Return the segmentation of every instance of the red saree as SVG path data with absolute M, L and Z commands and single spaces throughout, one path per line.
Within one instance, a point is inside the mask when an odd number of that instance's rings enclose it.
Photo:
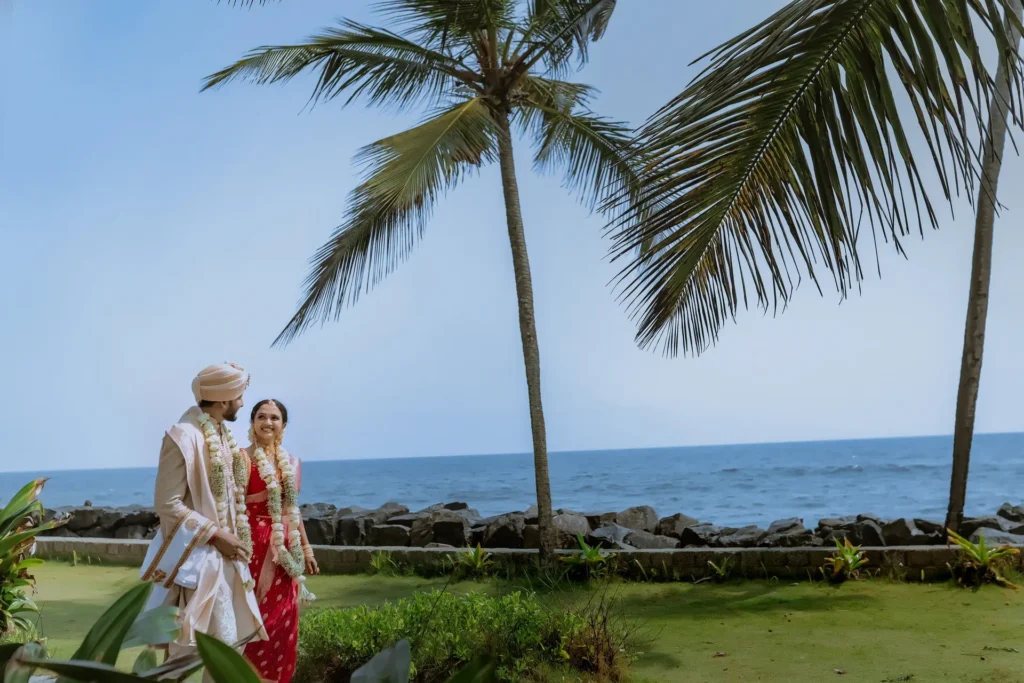
M 250 571 L 256 584 L 255 592 L 269 640 L 250 642 L 245 649 L 245 655 L 256 667 L 262 680 L 278 683 L 290 683 L 295 669 L 297 656 L 299 605 L 299 586 L 275 560 L 271 540 L 271 518 L 268 508 L 266 486 L 253 463 L 251 467 L 246 503 L 252 533 L 253 549 Z M 296 466 L 296 485 L 301 487 L 301 469 Z

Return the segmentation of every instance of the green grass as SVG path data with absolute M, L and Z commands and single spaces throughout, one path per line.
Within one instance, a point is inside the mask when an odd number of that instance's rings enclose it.
M 637 682 L 744 681 L 887 681 L 993 683 L 1024 683 L 1024 592 L 992 587 L 975 592 L 942 585 L 900 584 L 876 580 L 848 583 L 839 588 L 807 583 L 795 585 L 750 581 L 722 585 L 656 584 L 611 584 L 603 588 L 641 628 L 643 654 L 631 669 Z M 56 657 L 69 655 L 102 609 L 136 580 L 137 572 L 131 569 L 49 564 L 38 571 L 43 633 Z M 446 579 L 356 576 L 310 578 L 310 589 L 320 597 L 316 605 L 341 607 L 378 603 L 445 586 Z M 588 598 L 583 589 L 545 590 L 553 605 L 568 605 Z M 497 593 L 511 588 L 510 584 L 462 582 L 450 585 L 452 590 Z

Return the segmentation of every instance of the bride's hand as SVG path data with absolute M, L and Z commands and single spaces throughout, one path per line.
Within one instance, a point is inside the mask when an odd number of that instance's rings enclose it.
M 305 560 L 305 571 L 306 575 L 319 575 L 320 571 L 317 563 L 314 557 L 306 557 Z

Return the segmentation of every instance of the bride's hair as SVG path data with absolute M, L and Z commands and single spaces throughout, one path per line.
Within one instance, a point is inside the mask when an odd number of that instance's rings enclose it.
M 285 426 L 288 424 L 288 411 L 284 404 L 278 400 L 274 399 L 263 399 L 255 404 L 251 412 L 250 423 L 254 423 L 256 416 L 262 406 L 273 403 L 272 404 L 276 405 L 280 412 L 282 417 L 282 421 Z

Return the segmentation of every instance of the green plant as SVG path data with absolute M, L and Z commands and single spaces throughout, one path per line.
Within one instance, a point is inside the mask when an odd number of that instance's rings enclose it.
M 0 511 L 0 637 L 9 636 L 18 631 L 26 631 L 32 628 L 30 616 L 39 610 L 26 592 L 35 585 L 30 570 L 42 564 L 42 560 L 31 556 L 34 552 L 35 538 L 38 534 L 63 524 L 64 520 L 55 520 L 43 523 L 44 509 L 38 497 L 47 479 L 36 479 L 23 486 Z
M 21 683 L 28 680 L 36 670 L 43 670 L 59 676 L 61 681 L 77 681 L 83 683 L 130 683 L 134 681 L 183 681 L 204 666 L 216 683 L 260 683 L 254 668 L 235 650 L 245 644 L 245 640 L 230 646 L 204 634 L 197 634 L 197 653 L 168 660 L 159 666 L 154 648 L 168 644 L 177 634 L 177 607 L 162 607 L 142 612 L 152 590 L 152 584 L 142 583 L 129 590 L 115 601 L 94 624 L 70 660 L 48 659 L 45 645 L 39 642 L 0 644 L 0 671 L 4 672 L 4 683 Z M 122 650 L 144 646 L 130 673 L 118 670 L 115 665 Z
M 733 556 L 726 556 L 721 560 L 721 564 L 717 564 L 709 559 L 708 564 L 712 571 L 712 579 L 717 583 L 721 583 L 730 579 L 735 565 Z
M 412 680 L 418 683 L 436 683 L 448 680 L 450 674 L 488 652 L 495 656 L 495 676 L 502 681 L 526 681 L 548 667 L 585 667 L 589 624 L 585 613 L 553 609 L 532 593 L 515 592 L 498 598 L 476 593 L 456 595 L 446 592 L 420 593 L 410 598 L 372 608 L 363 606 L 347 609 L 318 609 L 302 615 L 298 664 L 295 683 L 333 683 L 346 680 L 381 651 L 407 639 L 411 647 Z M 626 641 L 614 619 L 609 619 L 606 627 L 610 635 L 622 634 L 621 649 Z M 617 650 L 617 661 L 627 655 Z M 601 648 L 601 655 L 607 659 L 607 648 Z
M 368 104 L 408 113 L 414 104 L 428 107 L 427 119 L 416 127 L 370 144 L 357 155 L 366 179 L 353 191 L 347 218 L 315 256 L 302 303 L 274 344 L 286 344 L 311 326 L 335 318 L 407 258 L 422 234 L 437 200 L 484 165 L 498 163 L 517 298 L 532 431 L 541 556 L 546 562 L 554 556 L 555 546 L 546 436 L 540 386 L 541 370 L 533 291 L 513 148 L 515 134 L 525 134 L 536 143 L 535 168 L 563 170 L 566 187 L 578 193 L 589 208 L 610 209 L 604 200 L 615 191 L 636 192 L 638 184 L 631 126 L 598 116 L 590 108 L 596 91 L 588 85 L 559 80 L 588 61 L 590 44 L 604 36 L 617 0 L 487 0 L 483 2 L 383 0 L 378 4 L 394 25 L 384 29 L 346 20 L 301 44 L 261 47 L 206 79 L 203 90 L 239 80 L 263 84 L 284 82 L 304 72 L 317 73 L 311 100 L 351 102 L 362 97 Z
M 582 534 L 577 534 L 577 541 L 579 550 L 570 555 L 564 556 L 560 558 L 567 568 L 570 578 L 588 580 L 602 576 L 606 573 L 609 555 L 599 547 L 587 544 Z
M 449 559 L 452 564 L 453 571 L 458 575 L 474 578 L 481 578 L 487 576 L 493 565 L 493 560 L 490 553 L 482 548 L 479 543 L 477 546 L 467 552 L 460 553 L 456 559 L 450 556 Z
M 370 566 L 373 573 L 385 575 L 392 575 L 398 573 L 398 564 L 394 561 L 391 551 L 378 551 L 372 554 L 370 561 Z
M 993 583 L 1013 588 L 1018 587 L 1003 577 L 1001 573 L 1002 566 L 1010 558 L 1020 554 L 1020 550 L 1005 545 L 994 548 L 987 547 L 984 536 L 980 534 L 977 545 L 948 528 L 949 542 L 958 546 L 960 553 L 956 561 L 950 565 L 950 569 L 958 584 L 969 586 L 979 586 L 985 583 Z
M 822 575 L 831 583 L 837 584 L 844 582 L 848 579 L 854 579 L 859 578 L 860 570 L 868 563 L 868 559 L 863 556 L 859 546 L 853 546 L 847 537 L 841 540 L 835 538 L 836 550 L 832 557 L 825 559 L 825 565 L 821 569 Z

